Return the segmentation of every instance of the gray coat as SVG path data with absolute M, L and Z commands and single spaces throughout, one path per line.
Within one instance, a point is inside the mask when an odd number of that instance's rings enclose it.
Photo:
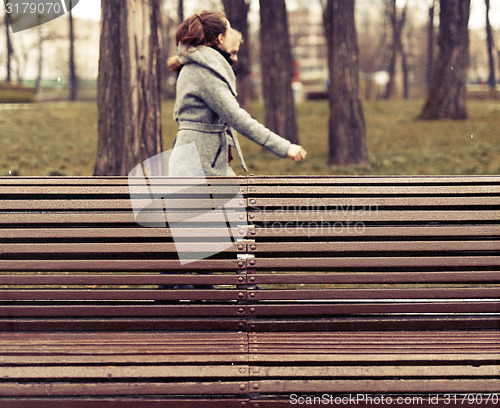
M 176 149 L 176 147 L 194 143 L 200 157 L 204 175 L 224 176 L 234 174 L 228 164 L 228 145 L 233 145 L 242 166 L 246 172 L 246 167 L 237 138 L 236 131 L 281 157 L 286 157 L 290 142 L 274 133 L 252 118 L 236 101 L 236 78 L 231 66 L 219 52 L 210 47 L 192 48 L 188 50 L 180 45 L 178 52 L 184 66 L 181 70 L 177 82 L 177 92 L 174 115 L 179 128 L 169 164 L 169 176 L 200 176 L 192 157 L 193 149 Z M 232 136 L 228 135 L 228 130 Z

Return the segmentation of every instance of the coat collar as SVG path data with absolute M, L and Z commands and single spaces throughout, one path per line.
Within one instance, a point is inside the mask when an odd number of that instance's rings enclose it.
M 187 47 L 181 44 L 179 44 L 177 52 L 181 63 L 185 65 L 187 64 L 194 63 L 205 67 L 215 72 L 228 84 L 233 95 L 237 96 L 235 74 L 230 64 L 221 53 L 221 52 L 213 48 L 207 46 L 197 47 Z
M 235 63 L 234 62 L 231 58 L 231 54 L 228 52 L 222 49 L 217 46 L 212 46 L 210 47 L 217 51 L 218 51 L 231 66 Z

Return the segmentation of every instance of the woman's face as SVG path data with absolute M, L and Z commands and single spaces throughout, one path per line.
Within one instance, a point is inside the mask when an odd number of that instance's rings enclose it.
M 238 54 L 241 42 L 241 34 L 232 29 L 229 21 L 227 21 L 227 26 L 225 34 L 220 34 L 218 40 L 219 38 L 219 47 L 225 51 L 231 54 L 231 59 L 236 62 L 238 59 Z

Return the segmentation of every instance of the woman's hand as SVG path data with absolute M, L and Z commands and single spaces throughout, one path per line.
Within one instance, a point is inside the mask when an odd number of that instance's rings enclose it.
M 294 144 L 291 144 L 287 153 L 287 156 L 297 162 L 307 157 L 307 153 L 302 147 L 302 146 Z

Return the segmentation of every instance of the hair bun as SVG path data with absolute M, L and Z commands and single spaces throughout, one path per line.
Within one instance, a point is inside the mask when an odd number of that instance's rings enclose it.
M 185 45 L 192 46 L 217 45 L 217 35 L 226 33 L 227 27 L 227 20 L 224 12 L 216 10 L 207 10 L 194 14 L 183 22 L 179 27 L 176 34 L 176 44 L 181 43 Z

